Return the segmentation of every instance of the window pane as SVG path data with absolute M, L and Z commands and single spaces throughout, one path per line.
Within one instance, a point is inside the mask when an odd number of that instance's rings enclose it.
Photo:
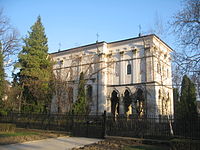
M 131 74 L 131 64 L 128 64 L 127 67 L 127 74 Z

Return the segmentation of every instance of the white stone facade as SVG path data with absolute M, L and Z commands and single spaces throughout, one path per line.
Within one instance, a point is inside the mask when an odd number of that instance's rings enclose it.
M 137 113 L 149 115 L 173 115 L 173 96 L 171 70 L 171 59 L 170 54 L 173 50 L 155 35 L 151 35 L 143 36 L 109 43 L 105 42 L 99 42 L 92 44 L 66 50 L 53 53 L 50 55 L 56 63 L 54 66 L 54 71 L 57 76 L 60 73 L 62 80 L 68 81 L 73 97 L 73 102 L 76 100 L 77 96 L 78 79 L 81 72 L 83 72 L 87 81 L 86 90 L 90 86 L 91 108 L 91 114 L 102 114 L 105 110 L 109 113 L 115 114 L 133 114 Z M 64 107 L 61 112 L 69 111 L 69 95 L 63 100 Z M 52 101 L 52 112 L 57 112 L 57 99 L 56 95 Z M 125 107 L 125 98 L 127 95 L 129 102 Z M 128 109 L 124 110 L 126 106 Z

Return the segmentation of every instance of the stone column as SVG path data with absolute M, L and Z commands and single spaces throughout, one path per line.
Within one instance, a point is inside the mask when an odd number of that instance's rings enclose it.
M 108 67 L 107 69 L 108 65 L 107 67 L 107 57 L 106 59 L 105 54 L 102 53 L 100 57 L 100 71 L 98 73 L 99 77 L 98 92 L 98 97 L 99 95 L 98 102 L 98 113 L 103 113 L 106 108 L 107 103 L 106 99 L 107 89 L 107 83 L 108 79 L 107 74 L 108 70 L 107 72 Z
M 134 53 L 132 53 L 132 57 L 131 66 L 131 83 L 134 83 L 135 70 L 134 59 Z
M 121 94 L 119 98 L 119 106 L 120 104 L 119 109 L 119 115 L 123 115 L 124 113 L 124 105 L 123 98 L 123 94 Z
M 107 106 L 106 110 L 108 114 L 111 114 L 111 97 L 109 96 L 106 97 L 107 103 L 106 108 Z
M 123 84 L 124 82 L 124 76 L 125 74 L 124 69 L 124 65 L 123 56 L 124 52 L 122 50 L 120 53 L 120 61 L 119 59 L 120 67 L 119 80 L 120 81 L 119 84 Z
M 132 63 L 133 64 L 132 67 L 133 68 L 132 71 L 132 80 L 133 82 L 131 83 L 137 83 L 138 81 L 137 82 L 138 78 L 137 80 L 138 73 L 137 60 L 138 62 L 137 57 L 137 49 L 133 49 L 132 52 L 133 52 L 132 57 L 133 58 Z

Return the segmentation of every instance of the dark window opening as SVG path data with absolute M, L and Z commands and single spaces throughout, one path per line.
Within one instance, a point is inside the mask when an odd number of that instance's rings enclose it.
M 119 114 L 119 100 L 118 93 L 115 91 L 112 92 L 111 101 L 111 112 L 114 117 L 116 114 Z
M 91 100 L 92 98 L 92 87 L 93 86 L 89 85 L 87 87 L 87 98 Z
M 131 64 L 128 64 L 127 67 L 127 74 L 131 74 Z

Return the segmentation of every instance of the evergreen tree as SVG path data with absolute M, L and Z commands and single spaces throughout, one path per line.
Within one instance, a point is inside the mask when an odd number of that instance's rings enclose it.
M 48 51 L 47 38 L 45 34 L 45 30 L 41 22 L 41 18 L 40 15 L 37 19 L 37 20 L 33 26 L 32 25 L 31 30 L 32 31 L 28 32 L 28 36 L 24 40 L 25 45 L 19 55 L 19 60 L 18 64 L 17 64 L 20 69 L 20 71 L 18 74 L 19 78 L 19 82 L 21 85 L 23 89 L 23 103 L 24 105 L 22 107 L 23 111 L 36 112 L 43 112 L 45 111 L 45 107 L 48 105 L 51 98 L 51 88 L 49 85 L 50 81 L 52 77 L 52 63 L 49 57 L 48 56 Z
M 192 82 L 186 75 L 183 77 L 181 91 L 180 102 L 178 108 L 178 118 L 188 120 L 195 118 L 197 116 L 196 101 L 196 89 L 194 83 L 192 83 Z
M 174 107 L 174 117 L 177 118 L 178 113 L 177 115 L 178 111 L 177 113 L 178 109 L 179 105 L 180 105 L 179 98 L 179 93 L 178 88 L 173 88 L 173 93 Z
M 5 90 L 4 92 L 5 85 L 5 81 L 4 76 L 5 75 L 4 71 L 3 60 L 3 56 L 1 46 L 1 41 L 0 44 L 0 114 L 4 112 L 4 107 L 3 98 Z
M 73 106 L 73 110 L 75 114 L 88 114 L 89 112 L 89 105 L 86 98 L 85 85 L 85 81 L 83 72 L 81 72 L 79 80 L 78 89 L 77 101 L 75 102 Z

